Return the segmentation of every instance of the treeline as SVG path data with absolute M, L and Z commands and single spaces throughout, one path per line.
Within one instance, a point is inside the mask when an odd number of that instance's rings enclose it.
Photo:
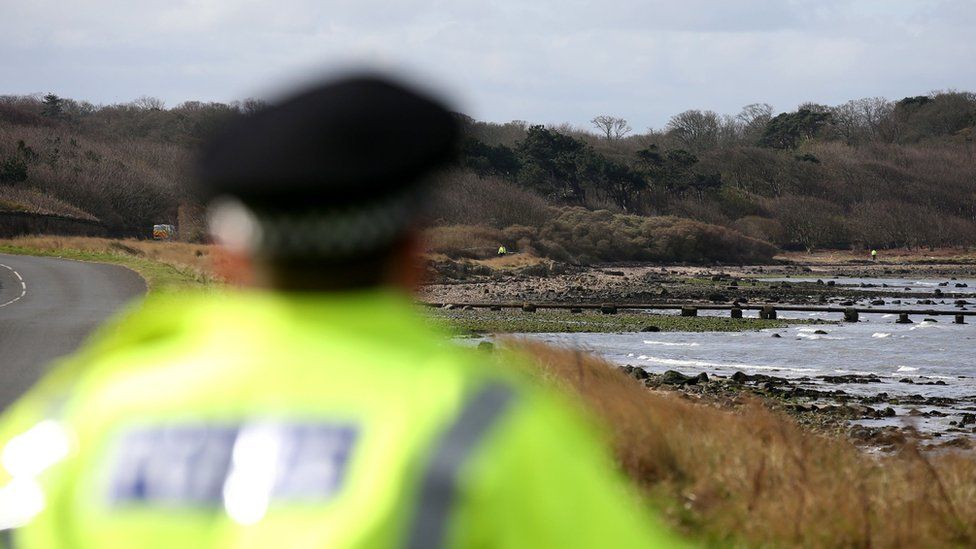
M 463 165 L 490 187 L 500 180 L 537 195 L 554 205 L 582 206 L 644 216 L 672 215 L 724 226 L 786 248 L 962 246 L 976 244 L 976 151 L 973 141 L 976 118 L 976 94 L 960 92 L 940 92 L 893 102 L 879 98 L 857 100 L 836 106 L 805 104 L 794 111 L 776 114 L 769 104 L 748 105 L 736 116 L 693 110 L 674 115 L 665 128 L 633 136 L 626 120 L 604 114 L 593 119 L 594 132 L 570 127 L 547 127 L 518 121 L 506 124 L 490 124 L 464 118 L 468 130 L 463 149 Z
M 262 107 L 263 103 L 252 101 L 232 104 L 189 102 L 167 109 L 160 100 L 145 97 L 131 103 L 101 106 L 48 94 L 44 96 L 0 96 L 0 209 L 31 211 L 54 211 L 61 215 L 87 219 L 96 218 L 115 236 L 147 236 L 154 223 L 176 223 L 180 205 L 192 200 L 187 191 L 193 150 L 235 117 L 243 116 Z M 52 201 L 70 206 L 51 208 Z
M 724 246 L 743 237 L 742 259 L 769 255 L 761 240 L 782 248 L 968 246 L 976 243 L 976 147 L 973 142 L 976 119 L 976 95 L 963 92 L 941 92 L 894 101 L 872 98 L 831 106 L 810 104 L 779 114 L 766 104 L 749 105 L 733 116 L 695 109 L 675 115 L 664 128 L 635 134 L 626 120 L 609 115 L 595 116 L 592 128 L 540 126 L 518 121 L 502 124 L 479 122 L 459 114 L 466 130 L 458 168 L 449 174 L 441 198 L 430 208 L 433 219 L 464 236 L 478 233 L 471 226 L 503 231 L 491 234 L 514 246 L 565 259 L 604 261 L 650 258 L 667 260 L 661 249 L 676 250 L 671 244 L 634 251 L 633 246 L 678 234 L 695 244 L 671 257 L 699 261 L 732 261 L 723 250 L 702 253 L 708 239 Z M 187 191 L 195 148 L 233 119 L 261 110 L 265 104 L 255 100 L 229 104 L 188 102 L 172 107 L 147 96 L 130 103 L 99 106 L 50 94 L 42 96 L 0 96 L 0 210 L 47 212 L 83 219 L 97 218 L 115 235 L 146 235 L 153 223 L 175 223 L 181 206 L 194 201 Z M 658 216 L 671 219 L 662 226 L 645 221 Z M 575 234 L 566 224 L 580 224 Z M 198 227 L 185 234 L 200 235 Z

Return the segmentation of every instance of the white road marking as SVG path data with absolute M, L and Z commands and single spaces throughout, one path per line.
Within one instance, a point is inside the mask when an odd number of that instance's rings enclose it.
M 10 267 L 1 263 L 0 266 L 9 270 L 19 279 L 21 283 L 22 291 L 19 296 L 5 303 L 0 304 L 0 308 L 7 306 L 22 299 L 26 295 L 27 291 L 27 287 L 25 282 L 22 277 L 17 271 Z

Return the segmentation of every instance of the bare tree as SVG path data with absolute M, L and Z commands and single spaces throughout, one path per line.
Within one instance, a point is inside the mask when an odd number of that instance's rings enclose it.
M 141 110 L 152 111 L 159 111 L 165 109 L 165 102 L 161 99 L 149 96 L 143 96 L 133 101 L 133 105 Z
M 736 117 L 736 121 L 740 124 L 740 130 L 743 138 L 753 141 L 756 141 L 762 133 L 769 121 L 772 119 L 774 110 L 772 106 L 766 103 L 757 103 L 744 106 Z
M 669 133 L 686 148 L 693 151 L 701 151 L 714 147 L 718 142 L 722 121 L 721 117 L 713 111 L 688 110 L 672 117 L 666 127 Z
M 598 115 L 590 121 L 605 137 L 609 141 L 618 140 L 626 136 L 632 129 L 625 119 L 607 115 Z

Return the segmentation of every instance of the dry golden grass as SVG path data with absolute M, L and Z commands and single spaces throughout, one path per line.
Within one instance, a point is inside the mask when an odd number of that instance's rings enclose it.
M 938 248 L 933 250 L 916 248 L 912 249 L 899 248 L 886 250 L 880 249 L 878 263 L 947 262 L 961 262 L 976 261 L 976 250 L 971 250 L 956 248 Z M 775 259 L 789 261 L 802 264 L 831 264 L 870 261 L 870 250 L 855 251 L 849 250 L 823 250 L 809 253 L 805 252 L 787 252 L 777 255 Z
M 517 253 L 502 256 L 498 256 L 482 260 L 477 260 L 474 262 L 482 264 L 497 270 L 515 269 L 539 264 L 547 261 L 530 253 Z
M 213 265 L 213 246 L 204 244 L 193 244 L 177 242 L 128 239 L 115 239 L 88 237 L 48 236 L 41 236 L 26 236 L 0 240 L 2 243 L 25 248 L 56 251 L 69 249 L 96 253 L 125 254 L 165 263 L 190 267 L 201 272 L 211 272 Z
M 893 456 L 873 456 L 858 450 L 846 440 L 822 437 L 803 430 L 788 417 L 777 415 L 757 403 L 745 400 L 733 411 L 687 401 L 678 395 L 653 392 L 604 361 L 575 351 L 556 349 L 538 343 L 518 342 L 514 345 L 537 359 L 542 377 L 575 393 L 611 427 L 615 451 L 621 467 L 676 525 L 696 538 L 713 545 L 833 547 L 971 547 L 976 545 L 976 459 L 973 455 L 951 454 L 924 457 L 912 445 Z
M 0 240 L 0 253 L 10 253 L 62 257 L 71 259 L 121 264 L 135 270 L 145 279 L 151 291 L 173 291 L 219 287 L 221 281 L 215 275 L 215 262 L 219 260 L 219 254 L 214 253 L 216 248 L 210 245 L 144 240 L 57 236 L 24 236 Z

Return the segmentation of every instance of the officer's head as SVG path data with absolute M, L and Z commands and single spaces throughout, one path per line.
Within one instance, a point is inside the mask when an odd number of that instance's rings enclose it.
M 410 269 L 420 218 L 433 174 L 453 160 L 459 133 L 458 122 L 448 109 L 439 102 L 401 84 L 377 76 L 360 76 L 333 81 L 313 88 L 241 120 L 204 150 L 199 173 L 201 196 L 209 205 L 210 234 L 226 249 L 230 264 L 242 266 L 258 283 L 286 289 L 347 289 L 393 283 Z

